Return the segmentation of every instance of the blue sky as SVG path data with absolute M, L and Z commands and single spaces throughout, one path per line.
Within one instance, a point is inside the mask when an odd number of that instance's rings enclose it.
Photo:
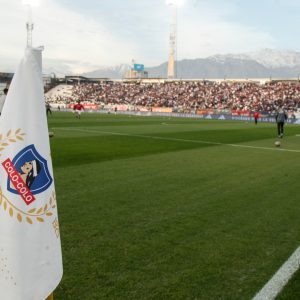
M 129 63 L 133 59 L 148 66 L 152 66 L 160 64 L 167 60 L 168 50 L 168 37 L 169 11 L 165 0 L 85 0 L 39 0 L 41 4 L 33 9 L 35 28 L 33 38 L 35 45 L 45 45 L 44 61 L 48 69 L 55 69 L 63 67 L 71 72 L 78 73 L 95 69 L 101 66 L 111 66 L 123 63 Z M 178 8 L 178 59 L 198 58 L 218 54 L 250 52 L 265 48 L 280 49 L 286 49 L 300 51 L 300 0 L 222 0 L 185 0 L 185 4 Z M 10 71 L 14 69 L 23 52 L 26 39 L 26 33 L 24 27 L 26 20 L 26 10 L 21 0 L 0 0 L 0 17 L 2 25 L 0 29 L 0 35 L 5 43 L 1 42 L 0 53 L 0 71 Z

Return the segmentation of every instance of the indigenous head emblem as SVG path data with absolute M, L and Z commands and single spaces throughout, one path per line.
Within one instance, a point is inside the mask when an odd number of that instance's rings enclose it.
M 7 186 L 7 190 L 15 194 L 19 194 L 23 199 L 27 205 L 33 202 L 35 199 L 34 195 L 41 193 L 48 189 L 51 184 L 53 180 L 49 172 L 47 162 L 37 151 L 33 145 L 29 145 L 18 153 L 13 159 L 12 162 L 9 158 L 2 163 L 8 175 Z

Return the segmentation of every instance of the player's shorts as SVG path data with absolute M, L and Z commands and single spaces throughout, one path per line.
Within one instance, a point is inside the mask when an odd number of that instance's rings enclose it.
M 82 111 L 80 110 L 75 110 L 75 113 L 79 115 L 80 115 Z

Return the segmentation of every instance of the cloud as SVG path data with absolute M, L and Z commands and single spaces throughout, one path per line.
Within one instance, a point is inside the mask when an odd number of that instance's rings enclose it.
M 193 58 L 204 57 L 216 54 L 235 53 L 249 51 L 254 51 L 263 48 L 271 48 L 276 47 L 277 41 L 268 33 L 263 31 L 259 28 L 246 26 L 242 24 L 231 21 L 233 15 L 237 12 L 237 8 L 227 3 L 226 5 L 218 3 L 218 5 L 209 4 L 202 2 L 201 9 L 191 9 L 191 7 L 183 11 L 179 19 L 178 42 L 178 56 L 180 59 L 188 57 Z
M 114 33 L 91 17 L 80 14 L 67 9 L 53 0 L 45 0 L 41 6 L 33 8 L 33 12 L 35 27 L 33 34 L 34 45 L 45 45 L 44 55 L 45 61 L 51 61 L 52 59 L 64 61 L 77 61 L 69 66 L 76 73 L 89 71 L 96 66 L 103 65 L 117 64 L 126 61 L 136 53 L 137 49 L 135 45 L 126 41 L 119 37 L 115 38 Z M 0 17 L 6 29 L 0 28 L 0 35 L 5 42 L 5 47 L 1 47 L 0 54 L 0 59 L 4 60 L 8 58 L 9 62 L 3 66 L 8 69 L 13 59 L 22 56 L 26 41 L 26 36 L 25 25 L 26 15 L 25 8 L 20 5 L 19 1 L 11 0 L 10 4 L 5 3 L 1 0 L 0 5 L 5 8 L 5 12 L 1 10 Z
M 114 33 L 91 17 L 68 10 L 52 0 L 47 0 L 36 20 L 39 25 L 36 38 L 45 44 L 48 58 L 71 60 L 78 61 L 78 68 L 73 71 L 77 72 L 90 71 L 90 64 L 95 65 L 107 65 L 121 63 L 128 60 L 132 53 L 137 51 L 135 45 L 127 42 L 120 37 L 115 37 Z
M 102 7 L 106 14 L 105 18 L 78 8 L 64 6 L 57 0 L 43 0 L 40 6 L 34 8 L 33 12 L 35 27 L 33 34 L 34 46 L 45 45 L 44 64 L 47 69 L 78 73 L 88 72 L 103 66 L 115 65 L 128 62 L 133 58 L 147 66 L 159 64 L 167 60 L 168 52 L 168 10 L 164 0 L 153 0 L 152 2 L 143 0 L 126 2 L 118 0 L 112 0 L 106 3 L 95 1 L 90 2 L 85 5 L 92 5 L 100 11 Z M 276 44 L 276 40 L 267 32 L 262 31 L 257 27 L 250 27 L 232 21 L 234 14 L 238 13 L 238 8 L 234 5 L 235 1 L 203 0 L 185 0 L 186 4 L 178 9 L 178 59 L 203 57 L 220 53 L 252 51 L 262 48 L 273 48 Z M 13 71 L 23 54 L 26 42 L 26 32 L 25 28 L 26 16 L 26 8 L 22 6 L 20 0 L 0 0 L 0 15 L 1 23 L 6 25 L 0 27 L 1 44 L 0 51 L 0 71 Z

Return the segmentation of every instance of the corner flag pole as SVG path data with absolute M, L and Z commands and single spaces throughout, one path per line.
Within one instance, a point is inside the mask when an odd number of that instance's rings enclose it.
M 36 4 L 34 0 L 23 0 L 23 4 L 27 7 L 27 20 L 26 24 L 27 36 L 27 47 L 32 47 L 32 34 L 34 27 L 34 25 L 32 19 L 32 5 Z
M 31 4 L 29 1 L 27 4 L 28 15 L 27 24 L 26 22 L 27 36 L 27 47 L 32 47 L 32 34 L 34 27 L 34 25 L 32 21 L 32 9 Z M 47 298 L 46 300 L 54 300 L 54 297 L 52 292 Z
M 34 24 L 32 20 L 32 0 L 23 0 L 23 3 L 26 4 L 28 12 L 26 27 L 27 31 L 27 47 L 32 47 L 32 35 L 34 27 Z M 54 296 L 52 292 L 47 298 L 46 300 L 54 300 Z

